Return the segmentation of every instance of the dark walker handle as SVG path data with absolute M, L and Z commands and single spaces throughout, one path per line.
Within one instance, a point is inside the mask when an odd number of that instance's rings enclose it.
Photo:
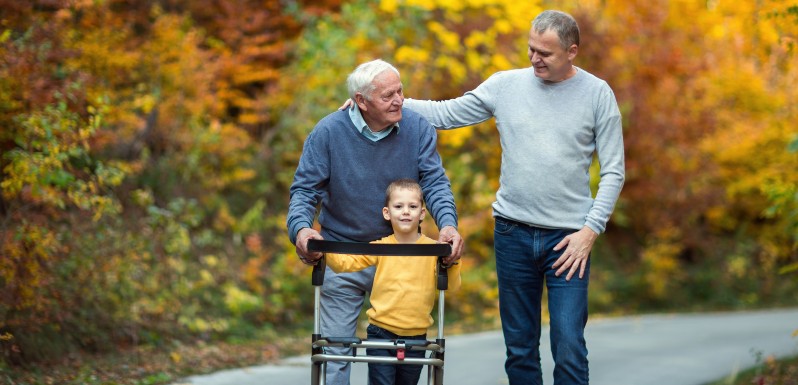
M 448 268 L 444 265 L 443 260 L 442 256 L 438 258 L 437 265 L 437 290 L 448 290 Z
M 325 267 L 326 267 L 325 258 L 323 257 L 319 259 L 313 267 L 312 274 L 312 286 L 322 286 L 324 281 Z

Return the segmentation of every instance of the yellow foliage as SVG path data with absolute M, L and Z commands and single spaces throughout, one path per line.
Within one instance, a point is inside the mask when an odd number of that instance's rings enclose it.
M 447 11 L 451 13 L 459 13 L 465 8 L 470 5 L 469 3 L 464 1 L 450 0 L 435 0 L 434 3 L 436 7 Z
M 16 234 L 8 233 L 0 233 L 2 242 L 0 252 L 0 277 L 6 285 L 6 290 L 15 294 L 13 302 L 9 304 L 13 309 L 21 311 L 33 308 L 40 309 L 49 305 L 51 299 L 39 297 L 39 290 L 49 283 L 45 274 L 46 268 L 53 260 L 57 254 L 64 251 L 65 247 L 54 232 L 46 228 L 24 221 L 16 227 Z
M 466 77 L 467 71 L 466 66 L 460 61 L 450 57 L 441 56 L 434 61 L 435 67 L 449 73 L 453 81 L 459 83 L 464 81 Z
M 410 7 L 415 7 L 426 10 L 430 10 L 434 9 L 436 1 L 418 0 L 406 0 L 401 3 L 403 3 Z M 389 0 L 389 2 L 398 3 L 398 1 L 394 0 Z
M 236 85 L 238 85 L 256 82 L 261 82 L 273 80 L 278 78 L 280 74 L 277 70 L 268 68 L 259 69 L 243 67 L 241 72 L 237 72 L 233 79 Z
M 492 68 L 498 71 L 507 70 L 513 68 L 513 64 L 512 64 L 505 55 L 495 54 L 491 56 L 490 64 Z
M 410 65 L 414 64 L 418 62 L 425 62 L 429 60 L 430 54 L 428 51 L 420 49 L 416 47 L 406 46 L 402 46 L 397 49 L 395 54 L 395 58 L 397 65 Z
M 101 74 L 108 75 L 110 79 L 116 80 L 113 75 L 120 71 L 127 72 L 132 71 L 142 58 L 140 51 L 125 49 L 125 43 L 130 37 L 127 30 L 114 25 L 110 25 L 105 28 L 92 28 L 68 31 L 65 40 L 66 46 L 77 51 L 82 54 L 67 59 L 65 65 L 71 68 L 84 68 L 94 74 Z
M 478 70 L 483 67 L 482 61 L 483 57 L 477 53 L 473 51 L 468 51 L 466 54 L 466 64 L 469 69 L 474 69 Z
M 750 268 L 750 258 L 740 255 L 736 255 L 728 259 L 727 268 L 729 272 L 734 278 L 738 279 L 743 278 Z
M 199 283 L 204 286 L 211 285 L 215 283 L 215 280 L 212 273 L 209 271 L 205 269 L 201 270 L 200 269 L 199 276 L 200 274 L 200 279 Z
M 184 326 L 193 332 L 199 333 L 218 332 L 222 332 L 227 331 L 230 327 L 230 322 L 225 319 L 207 319 L 196 317 L 180 316 L 178 319 L 178 323 Z
M 257 113 L 242 113 L 239 117 L 238 121 L 243 124 L 256 124 L 262 120 L 261 116 Z
M 500 34 L 508 34 L 516 32 L 515 28 L 509 21 L 505 20 L 497 20 L 494 26 L 495 30 Z
M 165 257 L 165 263 L 170 270 L 174 271 L 179 274 L 185 273 L 187 267 L 187 263 L 180 257 L 170 256 Z
M 214 268 L 218 266 L 220 262 L 219 257 L 218 257 L 214 255 L 206 255 L 201 259 L 203 264 L 211 268 Z
M 225 298 L 223 299 L 228 310 L 235 315 L 239 316 L 248 312 L 259 309 L 263 303 L 261 298 L 237 287 L 231 284 L 224 287 Z
M 190 233 L 186 227 L 181 225 L 171 223 L 167 226 L 166 237 L 164 246 L 165 252 L 175 255 L 182 255 L 188 252 L 191 248 L 191 244 Z M 181 271 L 185 268 L 185 264 L 181 260 L 174 258 L 170 258 L 169 260 L 175 270 Z
M 214 228 L 218 231 L 226 231 L 233 228 L 236 222 L 235 217 L 230 213 L 229 208 L 227 204 L 221 204 L 217 211 L 216 215 L 213 222 Z
M 387 13 L 395 13 L 398 7 L 398 1 L 396 0 L 381 0 L 380 3 L 380 10 Z
M 682 274 L 680 263 L 678 258 L 683 249 L 683 245 L 680 244 L 681 234 L 680 230 L 674 227 L 664 227 L 657 233 L 652 235 L 652 241 L 642 250 L 641 259 L 645 267 L 644 274 L 644 278 L 651 295 L 656 298 L 663 298 L 667 295 L 670 288 L 670 283 L 676 283 Z
M 461 47 L 460 42 L 459 36 L 455 33 L 446 29 L 442 24 L 435 21 L 431 21 L 427 23 L 427 29 L 437 36 L 439 42 L 443 45 L 442 49 L 456 50 Z
M 461 147 L 466 140 L 472 135 L 473 131 L 473 127 L 466 127 L 454 130 L 450 130 L 440 131 L 438 134 L 438 140 L 441 145 L 451 146 L 457 148 Z

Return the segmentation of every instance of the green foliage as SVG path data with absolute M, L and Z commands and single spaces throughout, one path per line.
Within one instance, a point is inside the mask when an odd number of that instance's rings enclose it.
M 84 123 L 77 114 L 67 110 L 67 104 L 62 101 L 55 106 L 46 106 L 44 111 L 27 116 L 23 115 L 17 116 L 17 123 L 22 131 L 14 139 L 17 147 L 4 154 L 5 166 L 3 170 L 5 177 L 0 186 L 5 197 L 20 196 L 24 189 L 30 200 L 42 205 L 62 209 L 72 206 L 93 212 L 95 220 L 103 215 L 117 214 L 120 209 L 117 202 L 112 197 L 102 194 L 107 190 L 121 183 L 125 175 L 123 167 L 107 165 L 92 158 L 89 153 L 89 141 L 102 123 L 102 116 L 96 107 L 89 107 L 90 116 L 88 122 Z

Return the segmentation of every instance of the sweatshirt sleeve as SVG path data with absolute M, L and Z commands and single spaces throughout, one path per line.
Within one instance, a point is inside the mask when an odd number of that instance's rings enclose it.
M 625 166 L 624 147 L 622 135 L 622 118 L 614 94 L 606 82 L 596 104 L 597 119 L 595 131 L 596 139 L 596 150 L 600 168 L 600 179 L 596 196 L 585 220 L 585 224 L 598 234 L 603 233 L 620 193 L 625 180 Z
M 494 116 L 495 106 L 495 95 L 500 95 L 501 90 L 502 72 L 498 72 L 474 89 L 457 98 L 443 101 L 419 100 L 408 98 L 403 101 L 406 107 L 422 115 L 437 129 L 450 129 L 477 124 L 487 120 Z
M 325 259 L 327 266 L 337 273 L 348 272 L 354 272 L 359 271 L 376 264 L 378 260 L 376 256 L 363 255 L 341 254 L 330 253 L 325 255 Z

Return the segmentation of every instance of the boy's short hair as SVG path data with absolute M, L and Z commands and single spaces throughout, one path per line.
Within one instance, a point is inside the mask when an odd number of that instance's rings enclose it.
M 385 194 L 385 207 L 388 207 L 390 200 L 391 194 L 395 191 L 399 189 L 403 189 L 414 190 L 418 192 L 421 199 L 422 207 L 424 204 L 423 193 L 421 187 L 418 182 L 412 179 L 406 178 L 402 178 L 394 181 L 390 183 L 386 189 Z

